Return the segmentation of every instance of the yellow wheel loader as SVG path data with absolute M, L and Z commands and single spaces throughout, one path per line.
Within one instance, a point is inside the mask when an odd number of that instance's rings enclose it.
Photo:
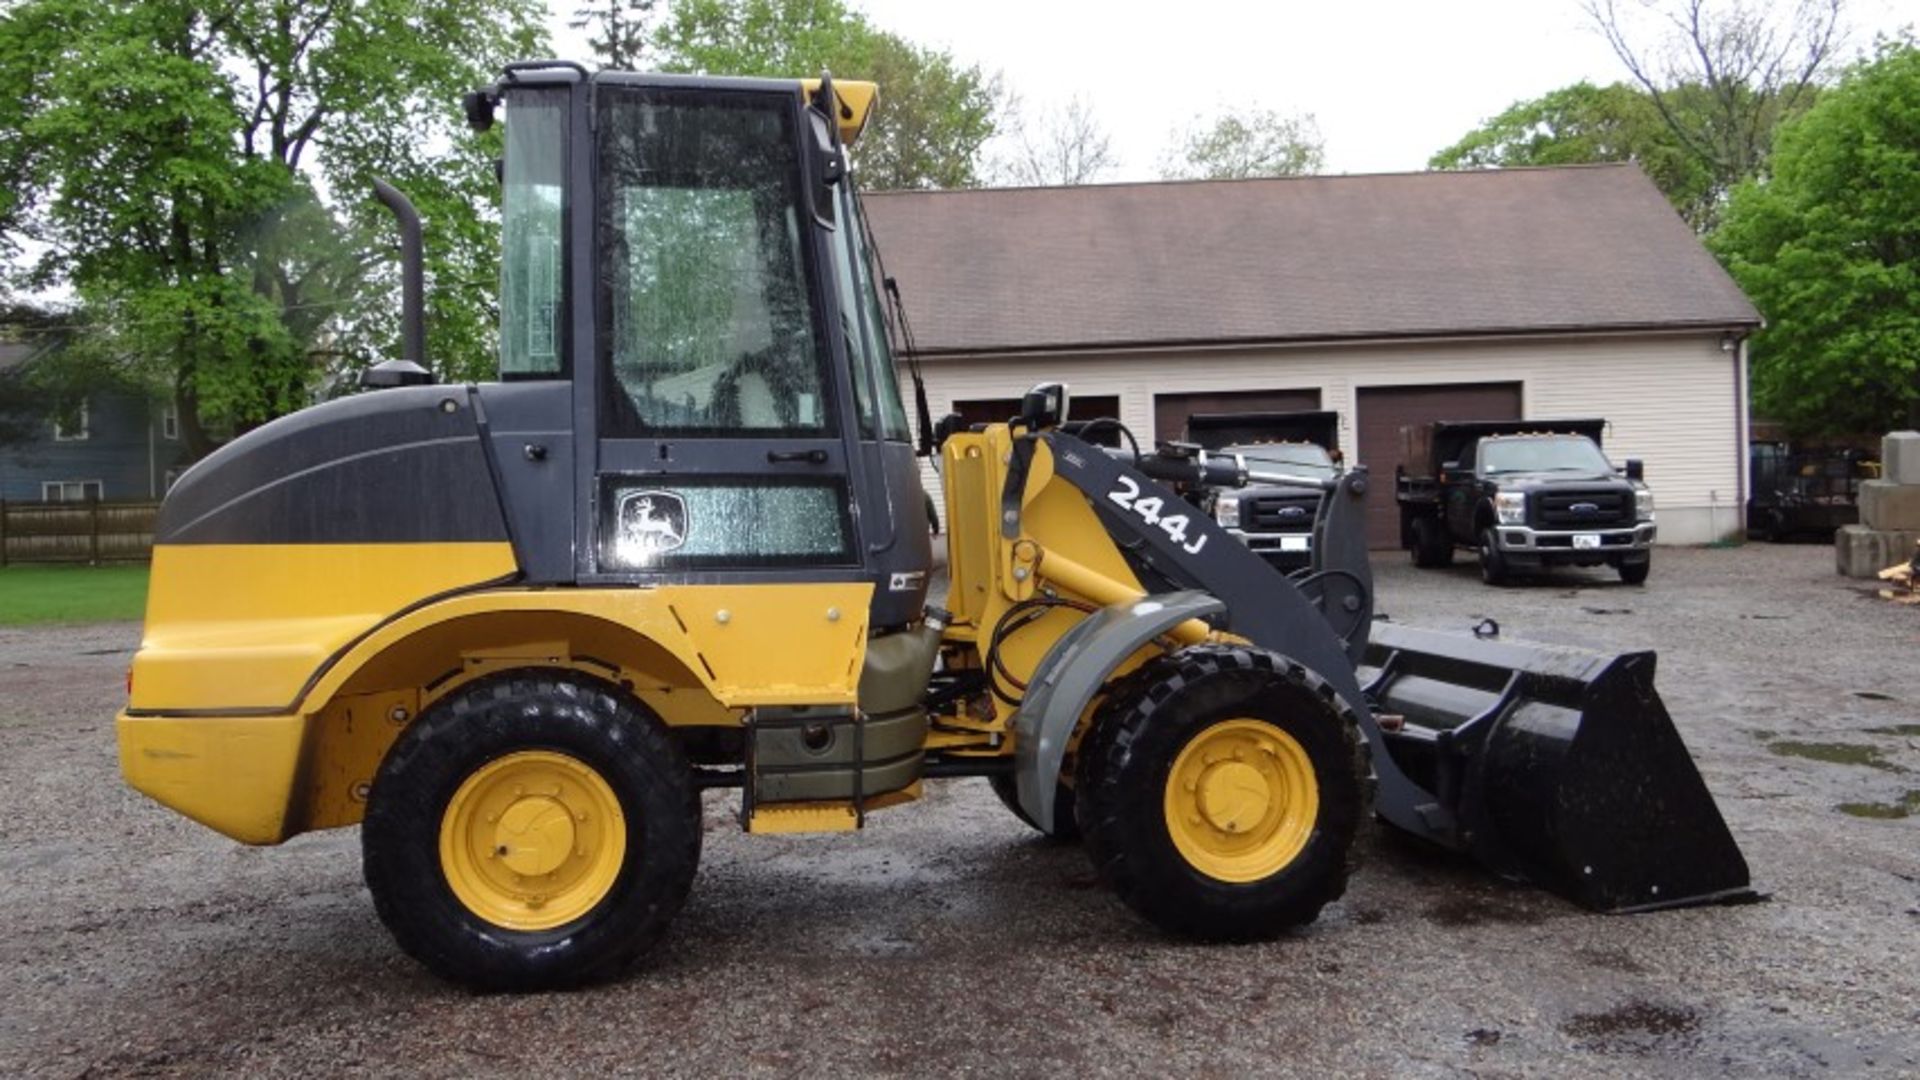
M 117 729 L 125 778 L 157 801 L 247 844 L 274 844 L 305 831 L 361 824 L 366 878 L 379 914 L 403 949 L 446 978 L 488 989 L 562 986 L 616 973 L 659 938 L 689 891 L 701 846 L 703 789 L 737 790 L 740 826 L 753 834 L 850 830 L 944 778 L 981 777 L 1034 829 L 1083 842 L 1100 876 L 1129 906 L 1168 931 L 1205 939 L 1259 939 L 1312 919 L 1345 888 L 1356 833 L 1371 816 L 1604 911 L 1634 910 L 1747 895 L 1747 868 L 1652 688 L 1652 655 L 1609 657 L 1377 625 L 1361 524 L 1368 477 L 1275 477 L 1177 443 L 1144 450 L 1111 418 L 1072 422 L 1065 387 L 1043 383 L 1004 424 L 932 423 L 916 372 L 917 441 L 897 384 L 891 320 L 845 159 L 877 96 L 872 84 L 590 73 L 570 63 L 519 63 L 464 103 L 474 126 L 505 123 L 498 381 L 436 386 L 423 368 L 419 221 L 399 191 L 379 189 L 403 223 L 406 357 L 368 370 L 370 392 L 312 407 L 234 439 L 181 478 L 159 514 L 146 627 Z M 1251 481 L 1321 488 L 1310 569 L 1283 577 L 1187 500 Z M 943 478 L 948 581 L 941 608 L 927 602 L 933 561 L 917 456 L 932 456 Z

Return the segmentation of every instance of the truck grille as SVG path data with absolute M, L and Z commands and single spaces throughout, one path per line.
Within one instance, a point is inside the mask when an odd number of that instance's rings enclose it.
M 1616 527 L 1634 524 L 1635 506 L 1631 492 L 1620 489 L 1557 491 L 1536 492 L 1532 498 L 1534 523 L 1540 527 L 1566 529 L 1585 527 Z
M 1311 532 L 1320 497 L 1315 494 L 1294 495 L 1268 495 L 1251 498 L 1242 503 L 1241 528 L 1249 532 Z

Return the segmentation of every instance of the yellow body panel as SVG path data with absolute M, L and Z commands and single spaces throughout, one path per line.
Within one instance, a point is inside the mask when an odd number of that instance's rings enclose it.
M 367 603 L 320 587 L 281 590 L 280 628 L 256 625 L 257 612 L 227 596 L 238 580 L 218 589 L 203 579 L 212 612 L 231 616 L 282 643 L 284 654 L 316 657 L 305 671 L 276 666 L 268 672 L 296 703 L 272 714 L 237 716 L 182 715 L 271 700 L 266 691 L 250 691 L 253 649 L 229 647 L 238 631 L 216 633 L 178 618 L 172 560 L 155 566 L 155 588 L 169 598 L 152 603 L 147 640 L 135 662 L 133 711 L 160 715 L 121 715 L 118 724 L 123 772 L 131 786 L 208 826 L 249 843 L 275 843 L 304 830 L 350 824 L 362 818 L 368 788 L 387 749 L 417 713 L 465 683 L 495 671 L 531 666 L 571 668 L 626 686 L 672 726 L 738 723 L 742 710 L 759 705 L 853 705 L 864 655 L 870 583 L 675 585 L 650 588 L 492 588 L 433 601 L 332 644 L 332 637 L 300 650 L 293 629 L 335 628 L 337 617 L 309 618 L 310 613 Z M 197 699 L 182 696 L 219 675 L 239 684 Z M 241 565 L 249 574 L 271 564 L 253 550 Z M 337 652 L 339 658 L 315 677 L 320 665 Z M 391 553 L 362 553 L 370 561 Z
M 116 722 L 122 772 L 129 785 L 179 813 L 244 843 L 275 844 L 290 835 L 307 719 L 298 715 L 233 718 L 130 717 L 122 712 Z
M 130 707 L 140 711 L 242 709 L 290 711 L 304 686 L 328 657 L 399 610 L 450 590 L 505 578 L 517 570 L 512 548 L 506 543 L 159 545 L 154 549 L 144 639 L 134 660 Z

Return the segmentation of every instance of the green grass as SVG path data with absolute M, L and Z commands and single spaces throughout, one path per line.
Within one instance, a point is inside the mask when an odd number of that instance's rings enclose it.
M 10 626 L 140 619 L 143 615 L 148 581 L 147 566 L 75 567 L 37 565 L 0 567 L 0 624 Z

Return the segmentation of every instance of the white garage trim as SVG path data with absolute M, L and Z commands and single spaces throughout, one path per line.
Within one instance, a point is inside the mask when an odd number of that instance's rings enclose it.
M 1153 396 L 1158 393 L 1301 388 L 1320 390 L 1322 407 L 1340 412 L 1342 446 L 1357 447 L 1356 393 L 1361 387 L 1521 381 L 1524 414 L 1530 418 L 1603 416 L 1611 422 L 1605 448 L 1613 459 L 1642 458 L 1656 496 L 1662 543 L 1693 544 L 1735 536 L 1741 529 L 1746 485 L 1745 344 L 1729 353 L 1718 328 L 1675 333 L 1609 334 L 1268 346 L 1112 350 L 1097 352 L 930 358 L 922 363 L 935 416 L 943 415 L 955 400 L 1015 396 L 1037 381 L 1065 380 L 1077 394 L 1119 394 L 1122 420 L 1145 442 L 1153 437 Z

